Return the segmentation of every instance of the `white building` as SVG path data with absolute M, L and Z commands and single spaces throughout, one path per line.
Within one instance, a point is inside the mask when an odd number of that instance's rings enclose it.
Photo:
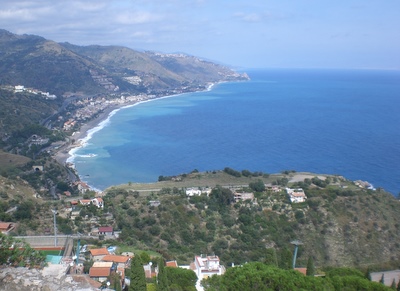
M 102 198 L 98 197 L 97 198 L 93 198 L 91 201 L 92 204 L 99 208 L 104 208 L 104 202 Z
M 210 256 L 203 255 L 199 256 L 195 256 L 194 263 L 190 265 L 192 266 L 192 270 L 196 273 L 198 280 L 196 286 L 197 290 L 202 290 L 201 286 L 200 285 L 201 280 L 206 279 L 211 276 L 214 275 L 223 275 L 225 272 L 225 267 L 222 265 L 220 265 L 220 261 L 218 256 L 214 255 Z
M 286 188 L 286 191 L 289 196 L 291 202 L 294 203 L 301 203 L 306 201 L 307 199 L 306 195 L 305 194 L 303 189 L 301 188 L 294 189 L 288 188 Z
M 189 188 L 187 189 L 186 190 L 186 195 L 189 196 L 200 196 L 202 192 L 201 191 L 201 190 L 193 188 Z
M 202 194 L 206 194 L 207 196 L 211 193 L 211 189 L 207 187 L 205 188 L 187 188 L 186 191 L 186 195 L 189 196 L 200 196 Z

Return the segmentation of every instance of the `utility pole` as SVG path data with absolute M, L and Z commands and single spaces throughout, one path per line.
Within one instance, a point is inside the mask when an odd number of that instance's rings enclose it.
M 54 220 L 53 223 L 54 221 L 54 246 L 57 247 L 57 233 L 56 218 L 57 211 L 56 209 L 52 209 L 53 216 Z
M 295 245 L 295 249 L 293 257 L 293 262 L 292 266 L 294 270 L 295 269 L 296 261 L 297 256 L 298 246 L 303 244 L 302 242 L 298 240 L 295 240 L 290 243 L 294 245 Z

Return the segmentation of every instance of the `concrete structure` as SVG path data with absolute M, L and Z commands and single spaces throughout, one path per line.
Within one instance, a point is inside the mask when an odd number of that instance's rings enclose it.
M 378 282 L 380 282 L 383 276 L 384 285 L 389 286 L 393 283 L 393 279 L 394 280 L 397 287 L 400 281 L 400 270 L 391 270 L 393 271 L 375 272 L 370 273 L 371 279 L 371 281 Z

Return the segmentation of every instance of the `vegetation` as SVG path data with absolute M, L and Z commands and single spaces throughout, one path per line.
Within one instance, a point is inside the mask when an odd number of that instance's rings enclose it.
M 173 290 L 192 291 L 196 291 L 196 287 L 195 287 L 197 279 L 197 277 L 195 273 L 191 270 L 181 268 L 165 267 L 165 272 L 167 280 L 167 284 L 169 289 L 159 289 L 162 290 Z
M 11 265 L 17 267 L 28 267 L 32 268 L 35 267 L 37 268 L 42 267 L 45 260 L 45 256 L 40 251 L 36 251 L 23 241 L 17 240 L 9 236 L 0 233 L 0 265 L 6 264 Z
M 146 291 L 146 280 L 144 270 L 139 256 L 135 256 L 132 260 L 131 266 L 130 277 L 130 285 L 129 290 L 140 291 Z
M 270 265 L 266 265 L 259 262 L 252 262 L 239 267 L 229 268 L 225 274 L 221 276 L 214 276 L 207 280 L 203 280 L 202 283 L 206 291 L 243 290 L 296 290 L 330 290 L 334 291 L 349 290 L 389 290 L 391 289 L 379 283 L 372 282 L 362 277 L 344 273 L 332 276 L 328 273 L 326 278 L 320 277 L 306 276 L 294 270 L 284 270 Z
M 158 267 L 157 286 L 157 290 L 159 291 L 168 290 L 169 286 L 168 285 L 167 277 L 165 269 L 165 263 L 164 259 L 160 259 L 158 262 Z
M 212 185 L 211 177 L 220 177 L 224 179 L 229 174 L 217 173 L 191 173 L 178 182 L 160 182 L 160 184 L 146 185 L 147 189 L 162 188 L 159 192 L 141 191 L 140 185 L 125 185 L 108 189 L 104 199 L 109 211 L 113 212 L 116 222 L 115 227 L 121 230 L 120 239 L 129 245 L 146 250 L 156 250 L 166 259 L 176 259 L 181 263 L 188 264 L 196 254 L 214 253 L 219 256 L 223 264 L 228 265 L 254 261 L 267 262 L 272 265 L 277 265 L 284 269 L 291 269 L 294 247 L 289 243 L 296 238 L 303 242 L 298 251 L 297 266 L 306 266 L 310 255 L 317 266 L 366 266 L 385 262 L 396 265 L 400 258 L 396 254 L 399 247 L 396 240 L 400 223 L 396 214 L 400 207 L 398 201 L 391 195 L 382 191 L 372 191 L 354 187 L 351 181 L 330 179 L 330 184 L 322 188 L 310 182 L 306 191 L 307 203 L 291 204 L 283 187 L 280 192 L 273 192 L 270 188 L 258 193 L 249 187 L 267 180 L 276 181 L 276 176 L 246 178 L 237 178 L 241 183 L 248 178 L 249 188 L 244 187 L 243 191 L 252 191 L 256 193 L 257 201 L 234 201 L 233 194 L 234 189 L 216 185 L 209 195 L 186 197 L 184 188 L 172 187 L 197 182 Z M 381 240 L 387 242 L 387 247 L 392 250 L 389 257 L 381 248 Z M 150 206 L 149 200 L 157 200 L 161 203 L 159 207 Z M 344 245 L 344 248 L 336 248 L 337 244 Z M 346 188 L 339 187 L 339 180 Z M 296 183 L 288 185 L 296 188 Z M 169 188 L 163 186 L 168 184 Z

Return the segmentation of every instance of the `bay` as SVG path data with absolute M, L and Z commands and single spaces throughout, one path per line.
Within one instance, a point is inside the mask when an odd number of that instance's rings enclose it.
M 184 94 L 143 103 L 117 111 L 93 133 L 84 146 L 75 151 L 72 159 L 81 178 L 94 188 L 101 190 L 113 185 L 131 182 L 155 182 L 160 175 L 169 176 L 190 172 L 195 169 L 200 171 L 219 170 L 228 167 L 238 170 L 262 171 L 270 174 L 290 170 L 342 175 L 351 180 L 365 180 L 396 195 L 400 190 L 400 71 L 348 70 L 288 70 L 268 69 L 263 70 L 248 70 L 251 81 L 216 84 L 210 91 Z

